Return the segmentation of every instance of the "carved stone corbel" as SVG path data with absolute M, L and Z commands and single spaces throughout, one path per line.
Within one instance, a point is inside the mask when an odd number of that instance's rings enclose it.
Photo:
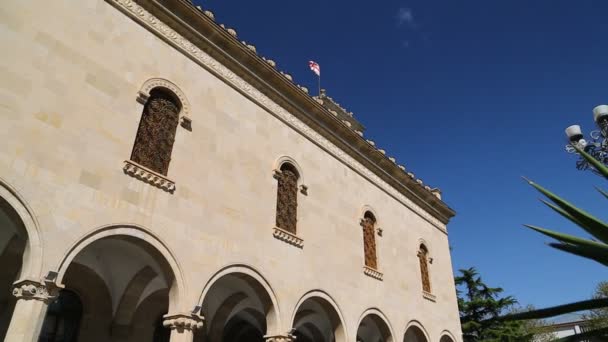
M 296 340 L 295 336 L 294 336 L 290 334 L 285 334 L 283 335 L 268 335 L 264 336 L 265 342 L 295 342 Z
M 63 287 L 52 282 L 42 282 L 30 280 L 23 280 L 14 284 L 12 294 L 16 297 L 21 300 L 37 300 L 42 301 L 47 304 L 51 303 L 58 295 L 59 291 Z
M 204 324 L 204 317 L 200 316 L 201 315 L 186 313 L 188 314 L 168 314 L 163 317 L 163 326 L 169 329 L 174 330 L 188 330 L 193 331 L 198 330 L 202 328 Z

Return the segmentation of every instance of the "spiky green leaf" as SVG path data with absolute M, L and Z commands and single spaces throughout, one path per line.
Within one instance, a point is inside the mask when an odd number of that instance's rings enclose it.
M 583 158 L 587 160 L 587 162 L 593 166 L 596 170 L 606 178 L 608 178 L 608 168 L 599 161 L 592 156 L 587 153 L 582 149 L 575 145 L 572 145 Z
M 565 200 L 539 185 L 531 181 L 527 180 L 529 184 L 547 197 L 558 206 L 574 218 L 575 220 L 580 222 L 579 226 L 598 239 L 605 243 L 608 243 L 608 225 L 602 221 L 588 213 L 578 208 Z
M 589 259 L 596 261 L 608 267 L 608 256 L 606 253 L 592 249 L 587 247 L 587 248 L 569 244 L 557 243 L 549 243 L 550 246 L 557 249 L 576 255 Z
M 559 207 L 541 198 L 541 202 L 549 207 L 561 215 L 577 225 L 584 229 L 583 224 L 582 222 L 578 221 L 575 217 L 571 215 L 567 212 Z
M 523 225 L 525 226 L 547 236 L 551 237 L 555 239 L 566 243 L 588 248 L 599 253 L 604 253 L 608 258 L 608 245 L 590 240 L 584 239 L 571 235 L 557 232 L 543 228 L 531 225 Z
M 608 192 L 605 191 L 597 187 L 596 186 L 596 190 L 602 194 L 602 195 L 608 199 Z

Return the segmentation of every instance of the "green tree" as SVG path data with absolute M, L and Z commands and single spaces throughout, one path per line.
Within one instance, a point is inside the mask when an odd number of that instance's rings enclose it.
M 589 320 L 589 327 L 593 329 L 597 329 L 604 328 L 608 327 L 608 308 L 604 307 L 591 310 L 587 313 L 582 315 L 583 320 Z M 608 281 L 604 281 L 599 283 L 596 287 L 595 292 L 592 298 L 597 299 L 608 298 Z
M 465 342 L 488 341 L 520 341 L 522 336 L 522 323 L 502 321 L 497 318 L 501 315 L 512 309 L 517 302 L 512 296 L 500 297 L 504 289 L 490 287 L 484 283 L 475 268 L 459 269 L 460 275 L 455 278 L 463 337 Z

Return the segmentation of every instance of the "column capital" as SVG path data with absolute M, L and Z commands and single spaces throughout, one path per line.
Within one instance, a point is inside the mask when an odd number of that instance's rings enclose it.
M 284 334 L 282 335 L 268 335 L 264 336 L 265 341 L 268 342 L 294 342 L 296 341 L 296 337 L 290 334 Z
M 202 328 L 204 323 L 204 317 L 196 314 L 186 313 L 181 313 L 177 314 L 167 314 L 163 316 L 163 326 L 172 330 L 187 330 L 194 331 Z
M 26 279 L 17 282 L 13 284 L 13 289 L 12 294 L 19 299 L 28 300 L 37 300 L 42 301 L 48 304 L 54 300 L 63 286 L 50 282 L 42 282 Z

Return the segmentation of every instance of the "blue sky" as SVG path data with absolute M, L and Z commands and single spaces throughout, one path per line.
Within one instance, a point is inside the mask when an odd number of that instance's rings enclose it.
M 566 126 L 579 122 L 587 132 L 593 128 L 591 109 L 596 105 L 607 102 L 608 25 L 604 14 L 608 12 L 608 2 L 587 0 L 496 0 L 342 1 L 255 1 L 207 0 L 201 4 L 215 13 L 216 20 L 236 29 L 241 39 L 256 46 L 258 53 L 276 61 L 279 69 L 290 73 L 298 83 L 316 90 L 316 77 L 308 70 L 307 61 L 313 59 L 321 65 L 322 85 L 333 98 L 348 109 L 367 127 L 366 136 L 427 183 L 442 188 L 446 202 L 459 213 L 449 225 L 454 269 L 476 266 L 488 284 L 502 287 L 522 303 L 539 307 L 588 298 L 597 282 L 606 279 L 607 269 L 595 263 L 554 250 L 544 244 L 550 240 L 522 227 L 525 222 L 584 236 L 583 232 L 557 216 L 538 201 L 539 195 L 521 180 L 521 176 L 529 177 L 604 218 L 606 203 L 594 189 L 594 185 L 608 187 L 605 181 L 594 175 L 575 170 L 574 157 L 564 152 Z

